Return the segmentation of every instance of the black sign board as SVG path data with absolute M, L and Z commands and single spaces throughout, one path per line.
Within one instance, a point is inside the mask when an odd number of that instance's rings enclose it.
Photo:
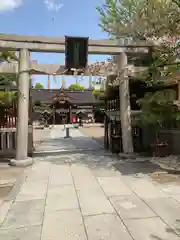
M 76 69 L 85 69 L 87 65 L 88 57 L 88 38 L 82 37 L 70 37 L 66 36 L 65 39 L 65 66 L 67 70 Z

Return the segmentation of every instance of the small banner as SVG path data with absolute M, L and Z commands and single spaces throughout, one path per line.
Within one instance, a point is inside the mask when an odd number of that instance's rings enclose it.
M 71 71 L 71 69 L 85 69 L 87 65 L 88 57 L 88 38 L 82 37 L 70 37 L 66 36 L 65 39 L 65 67 L 66 69 Z

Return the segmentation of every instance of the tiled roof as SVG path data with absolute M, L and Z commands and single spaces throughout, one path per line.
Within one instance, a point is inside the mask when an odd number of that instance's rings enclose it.
M 97 102 L 94 96 L 93 95 L 91 90 L 78 91 L 74 91 L 64 90 L 64 95 L 66 95 L 71 103 L 74 104 L 83 104 L 81 105 L 88 104 L 93 104 Z M 39 101 L 42 103 L 52 103 L 54 97 L 55 97 L 63 90 L 59 89 L 32 89 L 32 98 L 33 102 Z

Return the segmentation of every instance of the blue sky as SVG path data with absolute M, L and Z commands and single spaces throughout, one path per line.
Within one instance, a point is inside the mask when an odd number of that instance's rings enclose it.
M 6 33 L 26 35 L 33 35 L 61 37 L 67 35 L 88 37 L 93 39 L 108 38 L 107 34 L 102 32 L 102 31 L 98 25 L 99 21 L 99 17 L 95 7 L 103 4 L 104 0 L 34 0 L 0 0 L 0 12 L 1 32 Z M 38 61 L 40 63 L 55 63 L 64 64 L 64 54 L 36 53 L 32 53 L 31 58 Z M 37 76 L 33 75 L 33 82 L 42 82 L 46 88 L 47 84 L 47 76 Z M 89 55 L 89 63 L 93 63 L 97 60 L 103 60 L 108 58 L 108 56 L 103 56 Z M 57 77 L 57 84 L 51 81 L 52 88 L 60 87 L 61 83 L 61 77 Z M 67 76 L 65 79 L 67 86 L 76 81 L 74 78 Z M 87 87 L 88 82 L 87 78 L 81 83 Z

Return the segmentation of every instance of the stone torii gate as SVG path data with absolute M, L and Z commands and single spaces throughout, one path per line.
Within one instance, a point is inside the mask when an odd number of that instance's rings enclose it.
M 11 51 L 19 51 L 19 58 L 18 71 L 19 75 L 18 88 L 18 110 L 17 133 L 17 137 L 16 158 L 10 162 L 14 165 L 25 165 L 32 164 L 32 159 L 27 158 L 28 140 L 28 118 L 29 96 L 29 75 L 31 71 L 30 64 L 30 52 L 40 52 L 63 53 L 65 52 L 65 38 L 53 38 L 33 36 L 26 36 L 12 35 L 0 34 L 0 51 L 8 50 Z M 127 66 L 127 53 L 137 53 L 137 48 L 139 52 L 140 51 L 147 51 L 148 47 L 154 46 L 152 42 L 148 43 L 143 41 L 138 42 L 114 40 L 89 40 L 88 45 L 88 54 L 95 54 L 118 55 L 118 67 L 120 83 L 120 116 L 122 129 L 123 147 L 125 153 L 132 153 L 133 151 L 132 136 L 131 129 L 129 128 L 131 119 L 130 113 L 131 113 L 130 105 L 129 100 L 129 83 L 127 78 L 125 78 L 125 72 L 124 70 Z M 61 72 L 58 73 L 61 75 Z

